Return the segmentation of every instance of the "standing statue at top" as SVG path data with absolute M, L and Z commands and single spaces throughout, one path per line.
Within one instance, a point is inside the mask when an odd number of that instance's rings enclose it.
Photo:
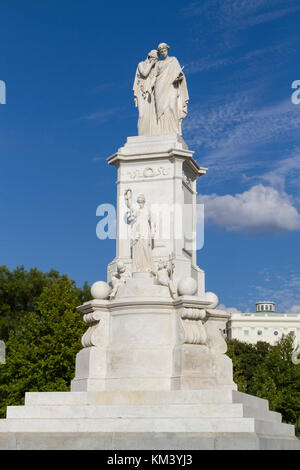
M 134 92 L 135 103 L 138 108 L 139 113 L 138 128 L 138 135 L 157 135 L 174 133 L 182 135 L 182 120 L 187 114 L 187 104 L 189 99 L 185 76 L 176 57 L 169 57 L 168 52 L 170 47 L 165 43 L 161 43 L 156 50 L 150 51 L 145 61 L 138 64 L 133 88 Z

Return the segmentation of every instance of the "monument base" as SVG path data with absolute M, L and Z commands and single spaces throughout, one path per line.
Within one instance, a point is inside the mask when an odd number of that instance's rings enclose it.
M 71 392 L 92 392 L 110 390 L 120 391 L 135 390 L 151 390 L 162 391 L 182 389 L 192 389 L 196 390 L 222 388 L 237 388 L 233 381 L 232 362 L 225 354 L 227 346 L 222 333 L 229 315 L 225 312 L 209 308 L 209 301 L 197 296 L 183 296 L 172 299 L 168 287 L 155 284 L 154 278 L 147 281 L 147 273 L 134 273 L 138 275 L 127 281 L 125 286 L 120 289 L 120 296 L 111 301 L 103 300 L 92 300 L 79 307 L 89 328 L 82 338 L 83 349 L 77 354 L 75 377 L 71 384 Z
M 7 420 L 0 420 L 0 449 L 51 449 L 128 450 L 139 449 L 156 450 L 230 450 L 246 449 L 253 450 L 300 450 L 300 442 L 294 435 L 294 426 L 281 422 L 281 415 L 268 410 L 268 401 L 225 388 L 221 388 L 201 390 L 144 391 L 61 392 L 26 393 L 24 406 L 12 406 L 7 408 Z

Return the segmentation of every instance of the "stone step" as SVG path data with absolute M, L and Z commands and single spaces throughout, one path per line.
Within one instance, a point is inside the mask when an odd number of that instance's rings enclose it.
M 261 420 L 280 423 L 281 421 L 281 414 L 275 412 L 262 410 L 258 408 L 248 407 L 238 403 L 234 404 L 195 404 L 191 405 L 185 404 L 157 405 L 63 405 L 11 406 L 7 408 L 7 418 L 11 419 L 20 418 L 27 419 L 35 418 L 39 419 L 46 418 L 106 418 L 116 418 L 120 417 L 125 418 L 137 417 L 146 418 L 154 418 L 159 417 L 163 418 L 174 417 L 190 418 L 213 417 L 217 418 L 226 417 L 243 417 L 261 419 Z
M 46 432 L 50 433 L 67 432 L 104 432 L 108 433 L 113 432 L 123 433 L 140 432 L 192 433 L 196 432 L 203 433 L 256 433 L 290 437 L 294 436 L 294 426 L 283 423 L 276 423 L 258 420 L 251 418 L 114 418 L 92 419 L 88 418 L 84 419 L 19 419 L 12 419 L 0 420 L 0 432 L 36 432 L 41 433 Z
M 265 421 L 268 421 L 280 423 L 282 422 L 282 417 L 280 413 L 272 411 L 266 410 L 262 410 L 258 408 L 250 407 L 242 405 L 243 407 L 243 416 L 257 419 Z
M 254 433 L 235 434 L 229 433 L 149 433 L 134 433 L 130 432 L 120 433 L 89 433 L 51 433 L 47 432 L 39 433 L 33 433 L 29 432 L 21 433 L 0 433 L 0 450 L 119 450 L 155 450 L 156 452 L 160 450 L 185 450 L 189 451 L 194 450 L 300 450 L 300 440 L 292 437 L 270 436 L 265 437 Z
M 266 410 L 266 412 L 269 408 L 269 405 L 268 400 L 264 399 L 244 393 L 234 390 L 232 390 L 232 402 L 235 403 L 243 403 L 245 406 L 254 408 L 258 408 L 262 410 Z
M 74 418 L 83 419 L 88 418 L 92 419 L 115 418 L 207 418 L 226 418 L 243 417 L 243 404 L 199 404 L 190 405 L 182 404 L 173 404 L 171 405 L 101 405 L 49 406 L 11 406 L 7 408 L 7 418 L 10 419 L 59 419 L 63 418 L 70 419 Z
M 293 425 L 285 423 L 280 423 L 272 422 L 261 420 L 255 420 L 255 432 L 260 434 L 271 435 L 277 435 L 293 437 L 295 436 L 295 429 Z
M 300 439 L 295 437 L 284 438 L 280 437 L 259 436 L 259 450 L 300 450 Z
M 262 411 L 268 411 L 268 401 L 262 399 L 238 392 L 229 388 L 222 388 L 218 389 L 186 390 L 158 391 L 112 391 L 90 392 L 27 392 L 25 395 L 25 406 L 50 405 L 130 405 L 153 405 L 176 404 L 223 404 L 242 403 L 246 406 L 259 409 Z

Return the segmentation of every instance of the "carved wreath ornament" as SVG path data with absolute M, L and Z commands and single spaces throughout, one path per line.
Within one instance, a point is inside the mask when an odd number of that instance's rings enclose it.
M 128 171 L 128 174 L 131 179 L 140 178 L 144 177 L 145 178 L 150 178 L 160 176 L 165 176 L 169 174 L 169 168 L 161 166 L 155 168 L 151 167 L 147 167 L 142 170 L 141 169 L 137 169 L 132 171 Z

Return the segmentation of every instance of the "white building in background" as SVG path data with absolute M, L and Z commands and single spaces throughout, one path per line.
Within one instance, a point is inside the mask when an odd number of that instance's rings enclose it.
M 241 341 L 254 344 L 260 341 L 264 341 L 274 345 L 281 337 L 284 333 L 286 335 L 290 333 L 294 335 L 297 342 L 300 344 L 300 314 L 294 313 L 277 313 L 275 310 L 275 302 L 256 302 L 256 313 L 231 313 L 231 316 L 227 324 L 227 336 L 232 339 L 237 339 Z

